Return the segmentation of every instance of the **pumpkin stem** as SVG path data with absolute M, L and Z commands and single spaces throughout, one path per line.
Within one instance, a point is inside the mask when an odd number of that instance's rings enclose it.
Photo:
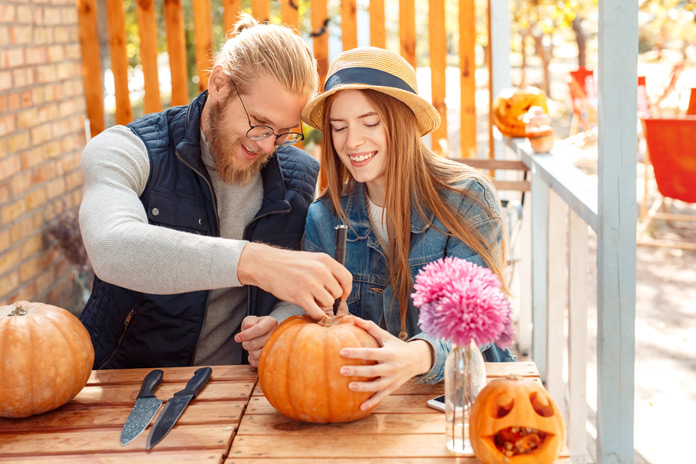
M 507 376 L 506 374 L 506 379 L 511 380 L 522 380 L 523 378 L 523 377 L 517 374 L 508 374 Z
M 23 316 L 27 315 L 27 310 L 23 309 L 22 305 L 16 305 L 14 310 L 10 313 L 9 312 L 8 317 L 17 316 Z

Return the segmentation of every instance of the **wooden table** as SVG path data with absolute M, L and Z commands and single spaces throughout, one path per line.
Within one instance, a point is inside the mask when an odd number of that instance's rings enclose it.
M 150 369 L 93 371 L 87 385 L 73 401 L 54 411 L 26 419 L 0 419 L 0 462 L 26 463 L 177 463 L 321 463 L 452 463 L 465 464 L 478 462 L 474 457 L 458 457 L 446 451 L 443 413 L 428 408 L 425 400 L 443 393 L 444 384 L 426 385 L 409 382 L 380 404 L 373 414 L 354 423 L 321 425 L 301 423 L 287 419 L 272 408 L 256 384 L 256 372 L 248 366 L 213 366 L 212 378 L 199 396 L 191 402 L 171 432 L 153 450 L 145 451 L 145 444 L 150 427 L 128 445 L 120 447 L 121 429 L 132 408 L 142 380 Z M 184 387 L 196 368 L 165 368 L 163 381 L 155 395 L 165 400 Z M 531 378 L 540 377 L 534 363 L 487 363 L 489 380 L 512 372 Z M 571 464 L 567 452 L 556 463 Z

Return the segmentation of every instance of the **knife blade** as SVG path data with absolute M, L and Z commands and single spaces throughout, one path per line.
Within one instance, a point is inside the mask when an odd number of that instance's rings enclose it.
M 156 414 L 162 405 L 163 401 L 155 397 L 153 390 L 161 383 L 163 375 L 163 370 L 156 369 L 149 372 L 143 380 L 136 402 L 128 418 L 123 427 L 120 440 L 122 446 L 124 446 L 132 441 L 144 431 Z
M 167 401 L 164 408 L 157 418 L 148 436 L 146 447 L 148 450 L 153 447 L 166 436 L 177 421 L 190 401 L 197 396 L 207 383 L 212 372 L 211 367 L 204 367 L 196 370 L 193 377 L 189 381 L 184 389 L 174 394 L 172 398 Z

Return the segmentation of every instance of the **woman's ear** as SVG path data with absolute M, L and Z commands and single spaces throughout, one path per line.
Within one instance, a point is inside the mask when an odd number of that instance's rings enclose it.
M 230 91 L 231 86 L 230 77 L 223 71 L 222 66 L 216 65 L 213 69 L 209 77 L 208 86 L 208 91 L 209 97 L 215 100 L 220 101 L 226 97 Z

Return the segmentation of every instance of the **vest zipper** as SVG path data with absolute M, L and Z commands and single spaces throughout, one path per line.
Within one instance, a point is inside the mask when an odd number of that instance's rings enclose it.
M 96 368 L 101 369 L 105 367 L 113 358 L 120 347 L 126 334 L 129 327 L 130 323 L 136 312 L 135 309 L 131 309 L 125 319 L 123 323 L 123 328 L 120 334 L 117 342 L 115 346 L 104 361 Z

